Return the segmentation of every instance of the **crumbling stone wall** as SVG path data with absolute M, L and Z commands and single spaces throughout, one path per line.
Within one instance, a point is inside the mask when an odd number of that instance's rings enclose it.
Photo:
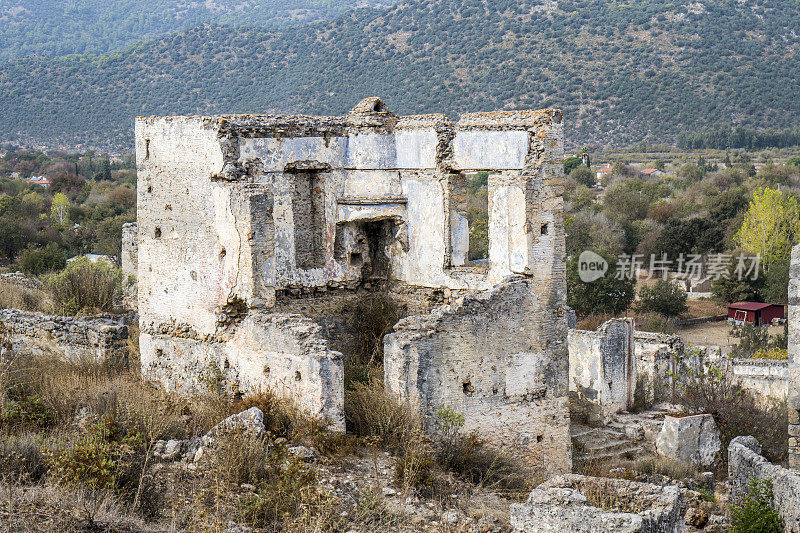
M 667 399 L 673 387 L 673 376 L 679 366 L 687 363 L 684 359 L 684 344 L 679 336 L 636 331 L 632 319 L 612 319 L 603 324 L 597 331 L 571 329 L 568 334 L 570 369 L 570 390 L 585 409 L 589 409 L 590 414 L 607 422 L 616 413 L 631 409 L 637 401 L 648 404 Z
M 636 368 L 636 386 L 638 390 L 635 394 L 639 400 L 648 403 L 656 403 L 662 401 L 671 401 L 675 392 L 675 374 L 682 374 L 681 368 L 691 368 L 699 371 L 700 360 L 687 360 L 684 342 L 680 336 L 660 333 L 636 331 L 634 335 L 634 357 Z
M 791 258 L 788 292 L 788 398 L 788 428 L 789 466 L 796 469 L 800 468 L 800 245 L 793 247 Z
M 629 409 L 633 406 L 636 368 L 633 356 L 634 325 L 631 319 L 612 319 L 605 323 L 596 331 L 570 330 L 568 335 L 569 351 L 569 388 L 577 394 L 579 401 L 588 402 L 598 406 L 600 416 L 607 421 L 616 413 Z
M 515 455 L 525 458 L 531 468 L 543 468 L 552 472 L 567 472 L 571 466 L 571 450 L 567 401 L 566 320 L 550 307 L 553 293 L 529 279 L 517 276 L 488 291 L 467 296 L 453 306 L 440 306 L 429 315 L 408 317 L 397 324 L 393 333 L 385 337 L 384 382 L 390 390 L 417 406 L 435 427 L 437 410 L 447 406 L 465 415 L 465 432 L 476 431 L 493 444 L 513 450 Z
M 73 317 L 55 316 L 15 309 L 2 309 L 0 313 L 0 322 L 6 329 L 7 339 L 11 344 L 13 354 L 24 356 L 58 356 L 74 362 L 98 362 L 109 361 L 117 363 L 127 363 L 128 352 L 127 345 L 128 329 L 121 319 L 105 317 Z
M 298 405 L 310 413 L 329 422 L 332 430 L 344 431 L 342 354 L 329 349 L 318 324 L 299 315 L 252 313 L 242 319 L 235 329 L 204 337 L 188 325 L 153 323 L 143 324 L 140 339 L 142 373 L 150 379 L 163 383 L 168 389 L 186 392 L 211 391 L 238 394 L 248 390 L 269 389 L 295 399 Z
M 494 112 L 466 114 L 455 124 L 442 115 L 398 117 L 373 97 L 358 104 L 346 117 L 283 116 L 151 117 L 136 119 L 138 183 L 138 306 L 143 330 L 142 359 L 147 373 L 171 386 L 189 383 L 204 364 L 215 361 L 221 370 L 232 369 L 226 383 L 236 382 L 242 388 L 273 382 L 262 375 L 264 365 L 273 373 L 281 357 L 293 356 L 308 367 L 290 387 L 314 413 L 324 413 L 337 423 L 343 384 L 334 377 L 341 372 L 341 360 L 331 348 L 285 350 L 280 344 L 297 336 L 275 323 L 274 316 L 301 312 L 325 327 L 312 335 L 320 343 L 328 331 L 345 332 L 340 317 L 315 308 L 305 311 L 311 301 L 344 291 L 389 291 L 393 296 L 408 288 L 450 293 L 445 302 L 464 292 L 487 291 L 512 274 L 533 281 L 536 286 L 530 307 L 519 311 L 535 317 L 529 328 L 548 332 L 538 357 L 552 362 L 550 398 L 566 391 L 565 295 L 563 208 L 563 118 L 558 110 Z M 489 258 L 484 266 L 463 266 L 463 224 L 452 223 L 461 206 L 450 183 L 463 174 L 489 170 Z M 232 345 L 271 364 L 241 364 L 231 350 Z M 522 388 L 531 388 L 542 379 L 527 371 Z M 470 355 L 477 366 L 483 355 L 476 344 Z M 551 415 L 560 428 L 567 409 Z M 569 449 L 568 433 L 560 432 L 561 448 Z M 531 417 L 544 419 L 535 403 L 530 405 Z M 336 346 L 347 346 L 347 339 L 336 339 Z
M 777 510 L 784 521 L 784 531 L 788 533 L 800 533 L 800 476 L 796 472 L 771 463 L 761 456 L 761 446 L 755 438 L 750 436 L 741 436 L 733 439 L 730 443 L 728 449 L 728 476 L 730 487 L 730 500 L 732 505 L 739 505 L 747 494 L 751 480 L 768 480 L 772 483 L 773 494 L 772 507 Z
M 663 486 L 626 480 L 567 474 L 550 479 L 533 490 L 525 503 L 512 504 L 510 512 L 511 525 L 516 533 L 541 532 L 551 533 L 568 532 L 670 533 L 684 532 L 684 520 L 685 502 L 680 488 L 674 485 Z M 597 506 L 602 501 L 606 509 Z
M 137 271 L 138 253 L 138 226 L 136 222 L 123 224 L 122 229 L 121 266 L 123 273 L 127 276 L 136 276 Z

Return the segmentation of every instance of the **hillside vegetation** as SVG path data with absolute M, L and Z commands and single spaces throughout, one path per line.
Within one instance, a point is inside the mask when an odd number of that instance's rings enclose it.
M 543 2 L 528 0 L 413 0 L 385 10 L 357 9 L 327 23 L 278 31 L 204 26 L 106 55 L 26 59 L 0 66 L 0 138 L 69 143 L 83 141 L 130 147 L 134 115 L 252 112 L 344 113 L 364 96 L 379 95 L 398 113 L 448 112 L 555 106 L 565 110 L 568 138 L 572 143 L 593 142 L 617 146 L 639 141 L 672 142 L 683 131 L 703 130 L 723 122 L 749 128 L 788 128 L 800 124 L 800 4 L 795 0 L 745 0 L 738 2 L 599 1 Z
M 116 0 L 112 3 L 98 0 L 78 0 L 67 2 L 52 0 L 0 0 L 0 61 L 34 55 L 53 56 L 81 53 L 103 53 L 126 46 L 145 39 L 150 39 L 205 23 L 217 23 L 233 25 L 247 24 L 273 28 L 312 23 L 330 19 L 357 5 L 387 6 L 396 3 L 392 0 L 213 0 L 202 2 L 183 0 Z

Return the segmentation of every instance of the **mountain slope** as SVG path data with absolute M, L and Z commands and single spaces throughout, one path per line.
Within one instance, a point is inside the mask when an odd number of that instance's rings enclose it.
M 312 23 L 331 19 L 347 10 L 360 6 L 388 6 L 394 4 L 395 0 L 206 0 L 202 2 L 189 0 L 116 0 L 112 2 L 97 0 L 0 0 L 0 61 L 34 55 L 53 56 L 77 53 L 102 53 L 192 27 L 205 23 L 216 23 L 230 25 L 250 25 L 273 28 Z
M 413 0 L 385 10 L 359 9 L 324 24 L 274 31 L 206 26 L 99 57 L 31 58 L 0 66 L 0 141 L 16 136 L 39 141 L 130 143 L 134 115 L 247 112 L 344 113 L 364 96 L 379 95 L 398 113 L 448 112 L 557 106 L 565 110 L 569 140 L 617 145 L 638 141 L 669 141 L 682 131 L 697 130 L 722 121 L 752 127 L 784 127 L 800 125 L 800 4 L 795 0 L 756 0 L 687 2 L 645 1 L 611 2 L 584 0 L 571 2 L 494 0 Z

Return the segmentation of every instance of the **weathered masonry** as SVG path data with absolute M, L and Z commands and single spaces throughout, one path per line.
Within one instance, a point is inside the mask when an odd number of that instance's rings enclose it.
M 792 249 L 788 291 L 788 408 L 788 444 L 789 466 L 794 469 L 800 469 L 800 244 Z
M 385 340 L 385 381 L 391 391 L 414 402 L 429 417 L 446 405 L 466 415 L 469 426 L 499 444 L 516 447 L 555 470 L 567 470 L 570 463 L 567 398 L 566 291 L 562 195 L 563 183 L 563 132 L 559 110 L 511 111 L 466 114 L 455 124 L 442 115 L 396 117 L 377 98 L 368 98 L 343 117 L 279 116 L 156 117 L 136 119 L 138 176 L 138 293 L 142 371 L 170 388 L 187 389 L 213 384 L 238 392 L 266 385 L 296 397 L 303 407 L 343 430 L 343 367 L 356 333 L 349 317 L 358 295 L 377 292 L 397 302 L 407 316 Z M 476 172 L 488 172 L 488 252 L 478 255 L 468 189 Z

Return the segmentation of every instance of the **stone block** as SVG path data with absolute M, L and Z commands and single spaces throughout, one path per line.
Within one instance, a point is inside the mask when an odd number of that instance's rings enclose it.
M 453 142 L 454 163 L 458 169 L 476 170 L 485 169 L 522 169 L 525 165 L 526 158 L 529 150 L 529 136 L 527 131 L 458 131 Z
M 711 466 L 716 460 L 721 447 L 720 434 L 712 415 L 705 414 L 681 417 L 665 416 L 663 427 L 656 440 L 657 451 L 663 456 L 689 464 L 706 467 Z

